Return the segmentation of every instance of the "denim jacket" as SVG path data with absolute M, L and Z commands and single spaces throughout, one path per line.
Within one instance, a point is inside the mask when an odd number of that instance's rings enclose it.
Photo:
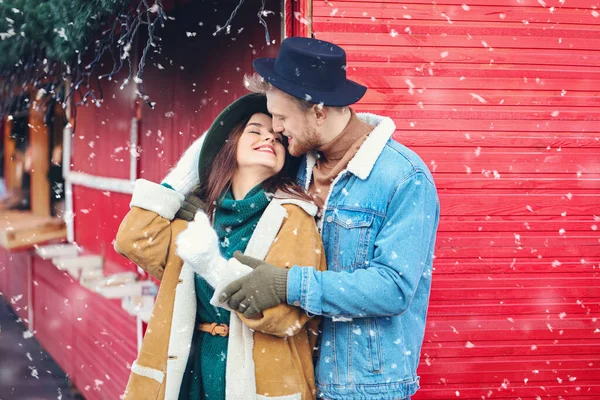
M 420 386 L 417 371 L 423 339 L 431 284 L 434 244 L 439 218 L 439 202 L 432 176 L 423 161 L 412 151 L 391 139 L 396 127 L 391 119 L 370 114 L 357 114 L 361 119 L 375 127 L 345 170 L 333 181 L 319 226 L 323 239 L 328 267 L 328 271 L 318 271 L 313 268 L 292 267 L 288 273 L 287 303 L 303 308 L 307 313 L 324 316 L 316 369 L 316 377 L 319 396 L 328 399 L 405 399 L 413 395 Z M 316 158 L 314 153 L 305 156 L 297 180 L 303 187 L 308 188 Z

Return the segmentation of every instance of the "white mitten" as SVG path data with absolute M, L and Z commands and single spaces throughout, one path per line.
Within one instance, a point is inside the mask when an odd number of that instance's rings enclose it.
M 177 253 L 182 260 L 186 263 L 197 273 L 201 276 L 214 288 L 219 282 L 221 271 L 226 269 L 227 263 L 220 253 L 218 237 L 213 229 L 207 216 L 204 212 L 198 211 L 193 220 L 184 231 L 180 233 L 176 239 Z
M 215 292 L 211 300 L 211 304 L 230 310 L 226 303 L 222 304 L 218 300 L 222 291 L 232 282 L 252 272 L 252 268 L 241 263 L 233 257 L 227 261 L 221 255 L 219 247 L 219 240 L 205 213 L 199 210 L 195 216 L 193 221 L 189 223 L 187 228 L 176 237 L 177 254 L 183 261 L 191 267 L 194 272 L 198 274 L 208 282 L 211 287 L 215 288 Z
M 200 153 L 204 139 L 206 135 L 204 134 L 191 145 L 184 153 L 173 169 L 171 169 L 167 176 L 163 179 L 162 183 L 169 186 L 179 193 L 186 195 L 199 183 L 199 174 L 198 169 Z

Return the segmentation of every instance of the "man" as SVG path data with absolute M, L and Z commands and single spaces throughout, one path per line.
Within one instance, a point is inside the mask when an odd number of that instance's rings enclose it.
M 390 118 L 369 114 L 356 115 L 348 106 L 358 101 L 366 91 L 365 87 L 346 79 L 346 56 L 344 50 L 334 44 L 314 39 L 293 37 L 283 41 L 277 59 L 255 59 L 253 66 L 262 79 L 247 78 L 246 85 L 249 89 L 266 93 L 268 108 L 272 114 L 274 130 L 287 136 L 289 153 L 296 156 L 305 155 L 298 176 L 298 183 L 307 189 L 320 209 L 319 222 L 329 270 L 320 272 L 312 268 L 291 267 L 287 271 L 237 253 L 238 260 L 254 268 L 253 272 L 229 285 L 220 299 L 250 317 L 283 302 L 300 307 L 310 314 L 324 316 L 316 366 L 318 396 L 328 399 L 408 399 L 419 389 L 419 378 L 416 372 L 423 340 L 430 289 L 435 236 L 439 219 L 439 202 L 432 176 L 423 161 L 413 152 L 391 139 L 396 127 Z

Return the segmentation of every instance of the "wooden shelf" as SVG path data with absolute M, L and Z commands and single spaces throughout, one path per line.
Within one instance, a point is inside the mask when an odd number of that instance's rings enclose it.
M 0 214 L 0 246 L 10 250 L 27 248 L 53 240 L 66 239 L 67 235 L 66 225 L 62 219 L 51 217 L 43 217 L 31 214 L 30 212 L 8 211 L 2 211 Z

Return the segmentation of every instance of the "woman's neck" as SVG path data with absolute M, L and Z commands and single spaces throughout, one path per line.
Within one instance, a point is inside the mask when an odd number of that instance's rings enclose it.
M 263 182 L 265 178 L 257 176 L 257 175 L 254 171 L 250 172 L 250 171 L 245 172 L 239 169 L 234 172 L 232 179 L 231 189 L 233 196 L 235 200 L 240 200 L 244 199 L 249 192 L 257 185 Z

